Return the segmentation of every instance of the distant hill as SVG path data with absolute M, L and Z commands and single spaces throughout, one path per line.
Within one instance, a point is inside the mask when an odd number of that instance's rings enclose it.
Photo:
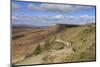
M 31 25 L 19 24 L 13 24 L 12 27 L 15 28 L 44 28 L 48 26 L 39 26 Z

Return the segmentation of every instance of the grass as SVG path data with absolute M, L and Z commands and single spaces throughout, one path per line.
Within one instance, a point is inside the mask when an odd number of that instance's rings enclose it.
M 40 45 L 38 45 L 34 52 L 35 56 L 36 55 L 40 54 L 43 50 Z

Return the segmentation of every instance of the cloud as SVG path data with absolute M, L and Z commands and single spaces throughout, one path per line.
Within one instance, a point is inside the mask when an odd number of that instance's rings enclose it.
M 33 9 L 31 10 L 36 9 L 36 6 L 32 4 L 28 4 L 27 8 L 28 7 L 30 10 Z
M 49 4 L 43 3 L 39 5 L 38 6 L 33 4 L 28 4 L 28 7 L 26 8 L 33 10 L 39 10 L 53 12 L 59 12 L 70 13 L 82 10 L 91 8 L 93 6 L 83 6 L 79 5 L 81 6 L 77 5 L 71 5 L 57 4 Z
M 14 10 L 15 11 L 20 9 L 21 7 L 22 6 L 15 3 L 12 3 L 12 10 Z
M 80 17 L 81 22 L 82 21 L 91 22 L 95 22 L 95 16 L 83 15 L 81 16 Z
M 12 20 L 13 22 L 11 23 L 16 24 L 26 24 L 30 25 L 43 26 L 49 25 L 60 24 L 82 24 L 91 23 L 95 23 L 95 17 L 93 16 L 85 15 L 77 16 L 79 17 L 73 16 L 66 16 L 62 15 L 48 16 L 44 15 L 46 16 L 36 16 L 24 15 L 20 15 L 18 16 L 12 16 Z M 17 18 L 17 19 L 16 20 L 16 18 Z
M 57 15 L 53 17 L 60 19 L 58 18 L 63 18 L 63 15 Z
M 16 16 L 12 16 L 12 19 L 15 20 L 18 18 Z
M 92 19 L 96 17 L 93 16 L 85 15 L 81 15 L 83 16 L 80 16 L 80 18 L 85 19 Z

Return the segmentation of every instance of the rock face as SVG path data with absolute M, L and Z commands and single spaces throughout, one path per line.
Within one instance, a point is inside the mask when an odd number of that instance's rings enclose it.
M 95 55 L 95 48 L 96 50 L 95 43 L 95 24 L 83 25 L 82 26 L 76 25 L 71 25 L 57 24 L 59 25 L 51 26 L 46 28 L 40 29 L 35 29 L 31 28 L 27 29 L 17 29 L 13 31 L 17 33 L 14 33 L 13 36 L 24 35 L 17 38 L 14 38 L 12 42 L 13 56 L 13 60 L 12 60 L 14 64 L 18 65 L 35 64 L 56 63 L 67 62 L 84 61 L 95 61 L 96 56 Z
M 72 43 L 63 41 L 59 39 L 57 39 L 54 41 L 61 43 L 65 45 L 69 48 L 73 47 L 72 46 Z

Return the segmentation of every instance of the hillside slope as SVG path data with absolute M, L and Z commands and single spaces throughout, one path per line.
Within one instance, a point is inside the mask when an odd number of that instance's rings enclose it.
M 23 60 L 17 62 L 16 64 L 18 65 L 35 64 L 39 64 L 44 63 L 42 64 L 49 63 L 56 63 L 67 62 L 84 61 L 94 61 L 96 60 L 95 51 L 96 49 L 95 44 L 96 46 L 95 41 L 95 24 L 87 24 L 89 25 L 75 26 L 69 27 L 65 25 L 58 25 L 51 27 L 47 29 L 46 28 L 44 33 L 42 29 L 42 33 L 41 31 L 42 34 L 40 35 L 45 37 L 43 38 L 38 38 L 39 36 L 37 33 L 35 35 L 34 33 L 35 37 L 36 35 L 37 34 L 37 36 L 38 42 L 35 44 L 39 44 L 37 45 L 36 46 L 29 49 L 25 47 L 26 49 L 22 49 L 25 50 L 24 52 L 26 53 L 30 52 L 31 53 L 26 55 L 28 56 L 23 55 L 25 56 L 23 59 Z M 46 31 L 50 31 L 47 33 L 46 35 Z M 30 39 L 31 37 L 30 35 L 30 38 L 28 34 L 28 36 Z M 27 49 L 28 51 L 29 52 L 26 52 Z M 32 35 L 34 35 L 32 34 L 30 34 Z M 36 42 L 36 40 L 34 41 Z M 22 48 L 21 46 L 20 48 Z M 33 32 L 33 29 L 32 30 Z M 34 48 L 34 51 L 33 49 Z

